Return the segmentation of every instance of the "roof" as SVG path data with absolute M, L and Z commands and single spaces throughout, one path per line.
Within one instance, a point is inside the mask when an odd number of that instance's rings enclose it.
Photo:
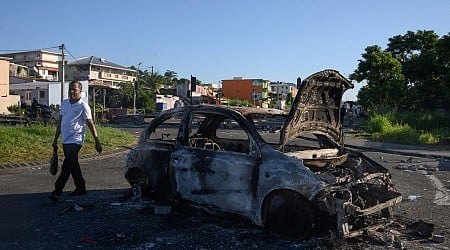
M 95 65 L 105 67 L 120 69 L 130 71 L 136 71 L 134 70 L 126 67 L 107 61 L 106 59 L 93 56 L 85 56 L 87 57 L 82 57 L 76 58 L 67 62 L 67 65 Z
M 46 50 L 32 50 L 30 51 L 18 51 L 14 52 L 4 53 L 1 54 L 2 56 L 7 55 L 25 54 L 29 54 L 39 52 L 48 54 L 59 55 L 60 57 L 61 53 L 62 52 L 57 52 Z

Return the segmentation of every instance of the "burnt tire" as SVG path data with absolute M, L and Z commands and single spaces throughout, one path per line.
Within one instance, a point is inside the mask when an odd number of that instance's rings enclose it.
M 282 202 L 274 208 L 268 208 L 265 218 L 265 226 L 270 230 L 289 240 L 304 240 L 310 236 L 314 227 L 314 214 L 309 201 L 297 195 L 288 194 L 290 195 L 283 195 Z

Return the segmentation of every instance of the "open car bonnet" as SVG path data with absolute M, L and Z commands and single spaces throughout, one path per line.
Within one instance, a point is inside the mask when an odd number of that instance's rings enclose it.
M 343 94 L 346 90 L 354 87 L 353 84 L 336 70 L 327 69 L 313 74 L 302 81 L 292 107 L 281 131 L 280 144 L 281 149 L 289 141 L 303 134 L 314 134 L 320 139 L 328 138 L 341 146 L 343 145 L 343 132 L 340 120 L 339 110 L 340 108 Z

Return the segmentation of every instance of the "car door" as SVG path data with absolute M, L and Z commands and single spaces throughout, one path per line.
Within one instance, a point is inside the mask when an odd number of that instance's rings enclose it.
M 226 211 L 237 213 L 245 215 L 252 212 L 255 188 L 254 181 L 258 167 L 259 160 L 257 155 L 249 149 L 252 138 L 240 125 L 239 121 L 232 118 L 228 118 L 223 123 L 227 123 L 234 124 L 234 128 L 215 128 L 215 132 L 211 133 L 211 128 L 205 129 L 204 123 L 211 123 L 206 121 L 208 114 L 199 112 L 192 112 L 189 127 L 189 139 L 187 144 L 176 149 L 172 156 L 172 169 L 174 172 L 177 192 L 184 198 L 198 203 L 212 205 Z

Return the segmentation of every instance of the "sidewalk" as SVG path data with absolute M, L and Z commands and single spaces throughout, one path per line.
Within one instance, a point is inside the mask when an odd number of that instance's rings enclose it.
M 345 128 L 344 131 L 344 143 L 346 147 L 352 148 L 360 150 L 374 151 L 386 153 L 391 153 L 396 154 L 413 156 L 420 157 L 427 157 L 441 158 L 450 160 L 450 148 L 446 147 L 422 146 L 416 146 L 397 144 L 385 142 L 381 142 L 368 140 L 359 138 L 353 136 L 349 136 L 349 134 L 354 133 L 351 129 Z

